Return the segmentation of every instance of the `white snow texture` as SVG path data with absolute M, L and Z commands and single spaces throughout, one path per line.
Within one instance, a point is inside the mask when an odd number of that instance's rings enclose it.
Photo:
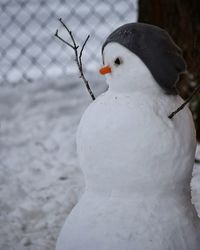
M 75 143 L 75 135 L 81 115 L 91 101 L 81 81 L 77 82 L 77 76 L 64 79 L 49 80 L 28 85 L 23 85 L 15 87 L 9 86 L 1 86 L 0 97 L 0 161 L 1 165 L 0 172 L 0 250 L 54 250 L 56 241 L 61 228 L 67 216 L 80 198 L 84 188 L 84 182 L 82 174 L 78 166 Z M 95 204 L 88 203 L 85 207 L 91 206 L 94 214 L 104 210 L 112 215 L 113 211 L 109 210 L 106 204 L 111 203 L 120 210 L 119 202 L 115 194 L 105 201 L 99 192 L 99 202 Z M 200 206 L 200 166 L 196 164 L 193 181 L 193 200 L 198 209 Z M 105 84 L 95 77 L 89 78 L 95 88 L 95 94 L 105 91 Z M 154 205 L 170 211 L 172 207 L 160 201 Z M 149 198 L 147 194 L 145 210 L 143 221 L 148 217 Z M 121 231 L 119 235 L 121 239 L 127 240 L 133 236 Z M 140 232 L 145 236 L 151 225 Z M 126 199 L 124 207 L 128 207 L 131 200 Z M 81 213 L 87 215 L 91 210 L 84 209 Z M 91 202 L 92 192 L 85 201 Z M 115 102 L 115 98 L 111 95 L 110 102 Z M 93 105 L 101 102 L 100 97 Z M 137 198 L 138 207 L 141 201 Z M 140 219 L 134 217 L 136 223 Z M 121 107 L 121 116 L 124 108 Z M 129 226 L 132 219 L 132 214 L 130 218 Z M 154 148 L 154 143 L 149 149 Z M 113 226 L 114 221 L 109 221 Z M 128 96 L 125 100 L 129 102 Z M 119 97 L 120 101 L 124 97 Z M 199 152 L 196 157 L 200 157 Z M 109 238 L 109 233 L 105 235 Z M 139 147 L 143 146 L 138 143 Z
M 127 49 L 116 43 L 111 43 L 106 46 L 104 55 L 105 63 L 111 67 L 112 73 L 106 78 L 110 89 L 88 107 L 81 120 L 77 135 L 77 146 L 80 165 L 85 176 L 86 184 L 86 191 L 67 219 L 59 237 L 56 250 L 142 250 L 146 249 L 153 250 L 198 250 L 200 245 L 200 221 L 192 204 L 190 185 L 193 167 L 196 145 L 195 131 L 191 113 L 187 107 L 170 120 L 167 116 L 178 107 L 184 101 L 178 96 L 166 95 L 155 81 L 147 68 L 141 60 Z M 121 57 L 122 65 L 115 65 L 114 62 L 117 57 Z
M 47 80 L 44 82 L 39 81 L 32 84 L 15 86 L 1 86 L 0 97 L 0 161 L 1 165 L 0 172 L 0 250 L 54 250 L 59 231 L 66 217 L 77 202 L 84 188 L 84 181 L 76 159 L 75 134 L 82 113 L 91 101 L 91 99 L 82 82 L 76 75 L 65 79 Z M 105 83 L 90 74 L 90 82 L 94 83 L 93 88 L 96 94 L 105 90 Z

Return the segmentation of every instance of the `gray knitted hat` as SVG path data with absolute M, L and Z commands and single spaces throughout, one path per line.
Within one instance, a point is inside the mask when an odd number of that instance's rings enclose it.
M 182 55 L 181 49 L 177 46 L 167 32 L 159 27 L 143 23 L 129 23 L 120 27 L 110 34 L 107 38 L 103 45 L 102 50 L 102 54 L 106 45 L 111 42 L 116 42 L 120 44 L 128 49 L 139 57 L 145 64 L 148 68 L 159 85 L 164 89 L 167 94 L 177 94 L 176 83 L 179 78 L 179 74 L 186 70 L 186 65 Z

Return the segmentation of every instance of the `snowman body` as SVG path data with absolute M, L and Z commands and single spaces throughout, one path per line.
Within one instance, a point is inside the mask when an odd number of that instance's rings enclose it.
M 195 210 L 191 203 L 190 188 L 196 145 L 195 131 L 191 113 L 187 107 L 171 119 L 167 118 L 183 101 L 177 94 L 174 85 L 180 73 L 185 70 L 185 65 L 179 49 L 173 42 L 166 32 L 157 27 L 144 24 L 135 23 L 121 26 L 109 36 L 103 46 L 103 56 L 104 66 L 100 72 L 105 75 L 109 87 L 108 91 L 100 96 L 88 107 L 81 120 L 77 134 L 77 148 L 80 165 L 84 173 L 86 185 L 84 194 L 67 219 L 59 236 L 56 250 L 194 250 L 200 250 L 200 223 Z
M 58 241 L 57 250 L 141 250 L 145 249 L 154 250 L 185 250 L 198 250 L 200 245 L 200 232 L 199 222 L 190 200 L 190 182 L 196 145 L 194 128 L 190 111 L 187 108 L 172 120 L 168 118 L 169 112 L 182 103 L 179 96 L 169 96 L 159 93 L 146 94 L 145 91 L 141 92 L 137 91 L 131 94 L 126 93 L 120 94 L 109 90 L 88 107 L 81 120 L 77 135 L 77 145 L 80 164 L 86 179 L 86 189 L 83 196 L 65 222 Z

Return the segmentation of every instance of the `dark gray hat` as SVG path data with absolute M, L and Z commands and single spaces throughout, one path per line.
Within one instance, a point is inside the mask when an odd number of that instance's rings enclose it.
M 141 23 L 129 23 L 120 27 L 110 34 L 107 38 L 103 45 L 102 50 L 102 54 L 106 45 L 111 42 L 116 42 L 122 45 L 138 56 L 145 64 L 148 68 L 159 85 L 169 94 L 177 94 L 176 83 L 178 79 L 181 72 L 185 71 L 186 65 L 182 55 L 181 49 L 177 46 L 169 35 L 168 32 L 158 27 L 149 24 Z

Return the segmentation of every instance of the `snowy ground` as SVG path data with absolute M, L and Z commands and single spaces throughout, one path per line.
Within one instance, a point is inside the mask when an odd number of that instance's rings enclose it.
M 18 84 L 14 87 L 4 85 L 0 86 L 0 227 L 0 250 L 54 250 L 56 240 L 64 220 L 78 200 L 84 188 L 83 178 L 77 162 L 75 142 L 75 134 L 81 115 L 91 100 L 82 83 L 76 76 L 63 79 L 38 81 L 28 85 Z M 52 39 L 52 35 L 59 26 L 56 18 L 52 18 L 47 21 L 51 10 L 55 12 L 56 17 L 62 17 L 74 31 L 78 29 L 77 39 L 82 41 L 85 36 L 90 32 L 91 38 L 85 52 L 84 57 L 88 69 L 95 69 L 98 63 L 95 58 L 100 56 L 101 41 L 115 28 L 123 23 L 137 20 L 137 1 L 102 1 L 88 1 L 93 11 L 88 17 L 87 3 L 77 0 L 71 1 L 63 6 L 58 6 L 56 1 L 48 1 L 49 10 L 46 6 L 40 7 L 39 2 L 34 1 L 25 3 L 28 9 L 20 8 L 20 4 L 14 1 L 3 0 L 0 6 L 6 2 L 7 11 L 1 12 L 2 27 L 6 26 L 7 36 L 2 36 L 0 49 L 7 52 L 1 59 L 1 81 L 3 75 L 10 67 L 8 58 L 17 61 L 18 68 L 12 68 L 8 76 L 9 80 L 15 82 L 21 75 L 21 71 L 25 72 L 29 78 L 38 78 L 37 68 L 31 67 L 30 58 L 36 58 L 39 63 L 46 68 L 49 77 L 61 74 L 59 68 L 50 63 L 49 55 L 58 57 L 60 50 L 59 64 L 67 68 L 67 72 L 75 72 L 70 68 L 75 64 L 66 63 L 71 56 L 70 51 L 64 46 Z M 37 36 L 38 41 L 46 45 L 43 50 L 39 47 L 32 45 L 27 50 L 31 57 L 22 56 L 18 58 L 20 51 L 21 45 L 25 46 L 31 39 L 30 33 Z M 23 24 L 30 19 L 31 13 L 37 13 L 37 19 L 49 25 L 43 29 L 33 20 L 25 26 L 28 32 L 19 33 L 19 23 Z M 95 90 L 96 95 L 104 91 L 106 86 L 103 80 L 91 75 L 91 81 Z M 18 49 L 10 43 L 11 38 L 17 38 L 20 45 Z M 18 24 L 10 20 L 11 13 L 15 14 Z M 89 54 L 92 50 L 94 54 L 92 61 Z M 76 15 L 70 13 L 73 8 Z M 110 5 L 114 8 L 110 13 Z M 85 25 L 81 23 L 85 17 Z
M 0 93 L 0 172 L 0 250 L 54 250 L 56 239 L 63 223 L 69 213 L 78 200 L 84 189 L 84 180 L 77 162 L 75 142 L 75 134 L 81 115 L 87 106 L 91 101 L 90 97 L 82 83 L 77 76 L 73 76 L 66 79 L 47 80 L 46 82 L 37 82 L 27 85 L 20 85 L 16 87 L 6 86 L 1 86 Z M 93 85 L 96 95 L 106 90 L 106 86 L 102 78 L 98 78 L 90 75 L 89 79 Z M 199 178 L 198 176 L 200 165 L 197 165 L 195 184 L 195 188 L 199 190 Z M 200 159 L 200 147 L 198 155 Z M 198 192 L 196 198 L 200 197 Z
M 73 76 L 66 79 L 58 79 L 55 81 L 37 82 L 27 85 L 20 85 L 16 87 L 6 86 L 1 86 L 0 95 L 0 188 L 0 250 L 53 250 L 55 246 L 55 242 L 62 225 L 66 217 L 77 202 L 84 188 L 84 183 L 82 175 L 77 162 L 75 142 L 75 134 L 81 115 L 91 100 L 82 83 L 77 76 Z M 93 84 L 96 95 L 104 91 L 106 86 L 102 78 L 98 79 L 90 76 L 89 78 Z

